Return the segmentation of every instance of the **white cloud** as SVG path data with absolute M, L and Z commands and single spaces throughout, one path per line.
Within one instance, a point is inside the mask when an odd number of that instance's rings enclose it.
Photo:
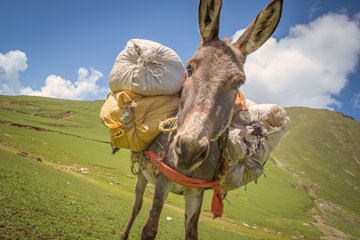
M 105 98 L 106 94 L 110 91 L 108 88 L 100 87 L 97 83 L 99 79 L 103 77 L 103 74 L 93 68 L 88 69 L 80 67 L 78 71 L 78 79 L 74 82 L 64 79 L 60 76 L 52 75 L 48 76 L 43 87 L 39 90 L 34 90 L 31 88 L 22 86 L 19 79 L 19 74 L 27 69 L 27 58 L 25 53 L 16 49 L 15 51 L 10 51 L 5 54 L 0 53 L 0 94 L 15 95 L 19 94 L 28 95 L 49 97 L 82 100 L 92 98 Z
M 357 93 L 356 92 L 353 96 L 353 100 L 352 98 L 353 102 L 353 107 L 356 109 L 360 109 L 360 92 Z
M 18 93 L 18 92 L 22 87 L 19 80 L 19 73 L 25 71 L 27 68 L 27 58 L 25 53 L 16 49 L 15 51 L 10 51 L 5 54 L 0 53 L 0 94 L 9 94 L 13 95 Z
M 270 38 L 260 49 L 249 56 L 245 65 L 245 71 L 247 75 L 247 82 L 242 88 L 246 97 L 260 103 L 275 103 L 285 106 L 303 106 L 319 108 L 330 108 L 335 105 L 340 106 L 342 105 L 333 97 L 338 95 L 348 82 L 348 75 L 355 71 L 360 51 L 360 27 L 359 18 L 351 19 L 344 14 L 338 14 L 330 13 L 320 17 L 307 25 L 297 25 L 291 28 L 289 36 L 278 41 L 274 38 Z M 241 34 L 238 31 L 233 37 L 234 39 Z
M 103 77 L 103 74 L 93 68 L 88 69 L 80 67 L 78 71 L 78 79 L 74 82 L 62 78 L 61 76 L 51 75 L 48 76 L 43 87 L 39 90 L 34 90 L 29 87 L 21 90 L 20 93 L 24 95 L 40 96 L 47 97 L 60 98 L 67 99 L 82 100 L 97 97 L 101 98 L 105 98 L 106 95 L 110 90 L 106 88 L 100 87 L 97 83 L 98 80 Z

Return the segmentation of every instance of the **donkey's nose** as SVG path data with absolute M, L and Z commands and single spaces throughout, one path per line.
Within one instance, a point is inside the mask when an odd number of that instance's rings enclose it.
M 204 136 L 202 139 L 195 141 L 179 135 L 175 142 L 174 151 L 177 156 L 177 162 L 176 167 L 182 170 L 192 170 L 199 166 L 202 162 L 204 160 L 208 157 L 209 153 L 209 141 Z
M 184 140 L 180 137 L 179 137 L 175 139 L 176 143 L 175 141 L 175 149 L 174 149 L 177 156 L 177 157 L 181 159 L 182 157 L 186 152 L 186 145 Z

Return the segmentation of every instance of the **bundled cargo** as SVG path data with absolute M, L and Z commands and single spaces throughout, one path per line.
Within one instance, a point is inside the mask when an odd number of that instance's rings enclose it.
M 117 93 L 110 93 L 100 111 L 100 117 L 105 126 L 108 128 L 112 145 L 118 148 L 123 148 L 130 149 L 134 151 L 140 151 L 145 149 L 160 132 L 159 125 L 160 122 L 170 117 L 178 107 L 179 101 L 179 97 L 177 94 L 170 96 L 156 96 L 146 97 L 126 91 L 122 91 Z
M 112 145 L 118 148 L 125 148 L 134 151 L 140 151 L 146 149 L 153 140 L 160 132 L 159 126 L 160 122 L 170 117 L 177 109 L 179 102 L 179 97 L 177 93 L 180 91 L 185 80 L 185 70 L 182 61 L 175 51 L 159 43 L 148 40 L 138 39 L 132 39 L 128 41 L 125 49 L 117 56 L 109 77 L 109 85 L 112 92 L 108 96 L 100 112 L 100 118 L 109 131 Z
M 280 140 L 282 131 L 285 129 L 285 125 L 288 119 L 285 110 L 279 106 L 274 104 L 256 104 L 252 101 L 246 100 L 248 111 L 241 111 L 235 112 L 229 133 L 229 139 L 226 151 L 227 158 L 230 160 L 230 166 L 228 174 L 223 185 L 224 189 L 229 190 L 238 188 L 258 179 L 263 173 L 263 168 L 270 154 Z
M 181 59 L 173 50 L 153 41 L 137 39 L 133 39 L 128 42 L 126 47 L 117 57 L 109 77 L 109 84 L 112 91 L 108 96 L 100 112 L 100 118 L 109 131 L 112 145 L 118 148 L 125 148 L 136 152 L 145 150 L 160 132 L 159 124 L 170 117 L 177 110 L 180 99 L 177 93 L 181 90 L 185 79 L 185 71 Z M 284 109 L 274 104 L 257 104 L 249 100 L 246 100 L 239 90 L 233 113 L 233 117 L 230 127 L 228 145 L 225 153 L 230 162 L 230 169 L 222 186 L 225 191 L 237 188 L 255 180 L 263 174 L 263 168 L 271 152 L 279 141 L 287 120 L 286 113 Z
M 180 58 L 175 51 L 159 43 L 148 40 L 138 39 L 132 39 L 128 41 L 125 49 L 117 56 L 109 77 L 109 85 L 112 92 L 127 91 L 145 96 L 166 95 L 173 95 L 180 91 L 185 80 L 185 71 L 184 66 Z

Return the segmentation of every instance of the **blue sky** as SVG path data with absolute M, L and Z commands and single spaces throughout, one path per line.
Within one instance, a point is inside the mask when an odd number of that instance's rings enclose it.
M 92 1 L 46 0 L 0 0 L 0 94 L 11 95 L 26 94 L 86 100 L 103 99 L 108 91 L 108 77 L 116 56 L 125 46 L 127 41 L 132 38 L 143 38 L 159 42 L 174 49 L 185 62 L 193 55 L 199 42 L 199 35 L 197 21 L 197 9 L 198 1 L 188 0 L 153 0 Z M 332 109 L 360 119 L 360 67 L 358 63 L 360 51 L 360 0 L 285 0 L 282 18 L 278 28 L 271 39 L 257 52 L 249 56 L 245 67 L 247 82 L 243 89 L 245 96 L 259 103 L 275 103 L 285 106 L 302 106 Z M 224 0 L 220 23 L 220 37 L 231 37 L 239 30 L 246 28 L 269 1 L 265 0 Z

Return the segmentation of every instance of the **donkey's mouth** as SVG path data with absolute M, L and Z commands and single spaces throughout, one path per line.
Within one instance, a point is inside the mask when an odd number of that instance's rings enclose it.
M 190 167 L 189 171 L 192 171 L 197 168 L 203 163 L 204 159 L 202 160 L 201 160 L 197 162 Z
M 191 160 L 187 160 L 181 159 L 177 157 L 175 167 L 182 171 L 189 172 L 194 170 L 200 166 L 203 163 L 204 159 L 202 159 L 192 158 Z
M 209 156 L 210 146 L 208 138 L 204 136 L 199 136 L 192 134 L 188 132 L 182 132 L 177 134 L 174 138 L 172 145 L 173 152 L 175 163 L 175 167 L 183 171 L 191 171 L 199 167 L 204 160 Z
M 178 141 L 174 148 L 175 163 L 176 167 L 180 170 L 187 171 L 191 171 L 199 167 L 202 163 L 209 155 L 210 148 L 209 147 L 208 141 L 206 140 L 204 145 L 204 141 L 202 138 L 201 144 L 197 145 L 196 147 L 192 147 L 185 145 L 180 145 Z

